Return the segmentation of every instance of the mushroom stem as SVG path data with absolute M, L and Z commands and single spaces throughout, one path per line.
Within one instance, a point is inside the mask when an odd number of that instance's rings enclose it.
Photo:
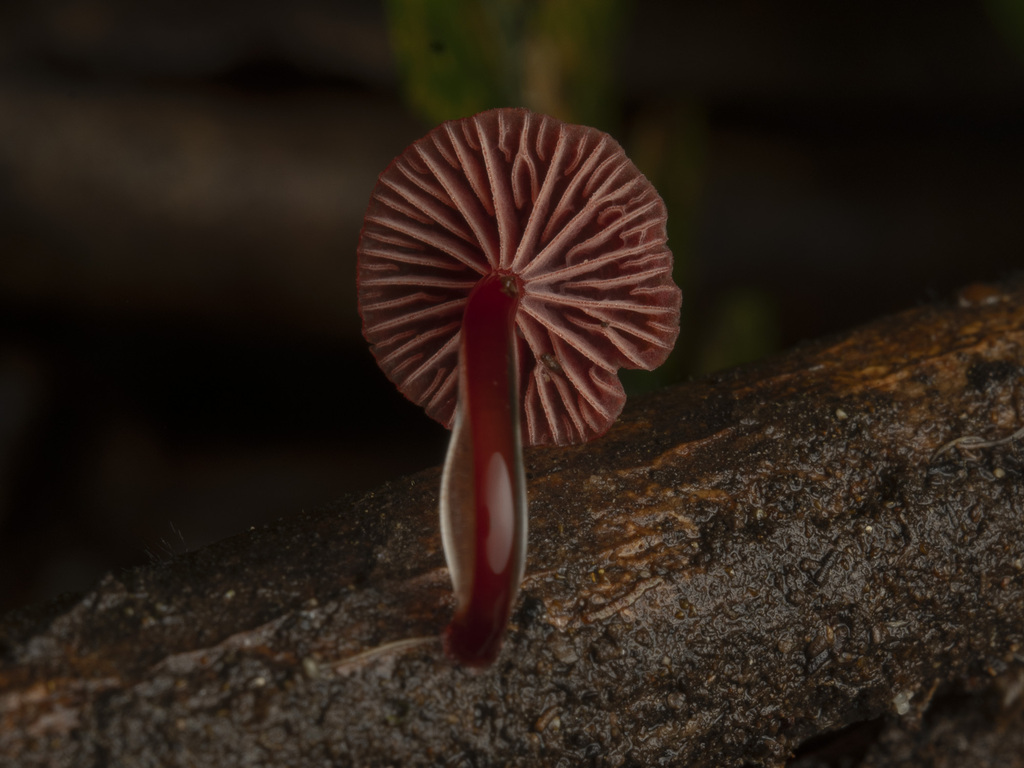
M 469 295 L 462 321 L 458 404 L 442 480 L 440 508 L 442 539 L 457 601 L 456 612 L 445 634 L 445 648 L 450 657 L 467 666 L 485 666 L 493 662 L 499 652 L 505 628 L 523 576 L 527 533 L 527 505 L 520 433 L 518 360 L 515 321 L 520 292 L 517 277 L 494 273 L 480 280 Z

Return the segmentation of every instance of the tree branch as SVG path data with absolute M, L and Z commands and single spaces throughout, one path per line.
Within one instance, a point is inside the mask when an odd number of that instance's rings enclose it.
M 982 690 L 996 676 L 1005 694 L 994 697 L 1018 724 L 1024 617 L 1024 459 L 1024 286 L 965 288 L 956 304 L 918 308 L 776 358 L 638 398 L 606 437 L 583 446 L 529 450 L 530 552 L 521 601 L 498 663 L 480 674 L 455 667 L 441 655 L 438 636 L 453 609 L 436 522 L 438 470 L 399 480 L 357 501 L 347 500 L 164 562 L 108 577 L 88 594 L 0 619 L 0 753 L 6 765 L 360 765 L 779 765 L 811 735 L 888 714 L 890 730 L 914 723 L 938 695 Z

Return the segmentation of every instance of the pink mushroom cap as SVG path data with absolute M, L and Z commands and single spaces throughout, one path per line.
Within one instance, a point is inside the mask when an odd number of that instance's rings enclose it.
M 653 369 L 665 361 L 678 335 L 681 292 L 672 279 L 672 256 L 667 246 L 665 205 L 657 192 L 608 133 L 523 110 L 502 108 L 442 124 L 411 145 L 380 175 L 368 206 L 358 247 L 357 280 L 363 331 L 382 370 L 406 397 L 422 406 L 431 417 L 451 428 L 457 401 L 461 324 L 468 295 L 481 278 L 495 272 L 513 278 L 520 298 L 515 320 L 519 349 L 522 434 L 525 444 L 582 442 L 605 433 L 621 412 L 626 396 L 617 375 L 619 367 Z

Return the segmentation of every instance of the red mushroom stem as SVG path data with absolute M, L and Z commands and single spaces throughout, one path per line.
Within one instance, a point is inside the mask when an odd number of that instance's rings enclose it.
M 454 617 L 445 634 L 445 649 L 450 656 L 466 666 L 488 666 L 497 657 L 506 626 L 523 576 L 527 533 L 527 505 L 521 445 L 519 407 L 519 373 L 515 324 L 521 288 L 516 276 L 494 273 L 480 280 L 467 299 L 461 330 L 459 395 L 455 421 L 444 470 L 441 493 L 441 524 L 443 541 L 458 604 Z

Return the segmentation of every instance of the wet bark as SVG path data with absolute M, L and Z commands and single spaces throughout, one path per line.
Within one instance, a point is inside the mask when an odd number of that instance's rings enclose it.
M 0 618 L 0 755 L 5 765 L 375 766 L 398 765 L 779 765 L 812 736 L 850 726 L 839 738 L 804 744 L 801 765 L 826 765 L 828 748 L 861 750 L 866 766 L 903 765 L 963 728 L 958 744 L 997 744 L 1020 764 L 1020 745 L 998 735 L 1020 731 L 1024 630 L 1024 285 L 1007 287 L 973 286 L 948 303 L 915 309 L 767 361 L 637 398 L 607 436 L 584 446 L 529 451 L 530 551 L 522 597 L 498 663 L 482 673 L 469 673 L 443 658 L 438 637 L 453 610 L 436 521 L 439 471 L 430 470 L 317 512 L 305 513 L 164 562 L 107 577 L 92 593 Z

